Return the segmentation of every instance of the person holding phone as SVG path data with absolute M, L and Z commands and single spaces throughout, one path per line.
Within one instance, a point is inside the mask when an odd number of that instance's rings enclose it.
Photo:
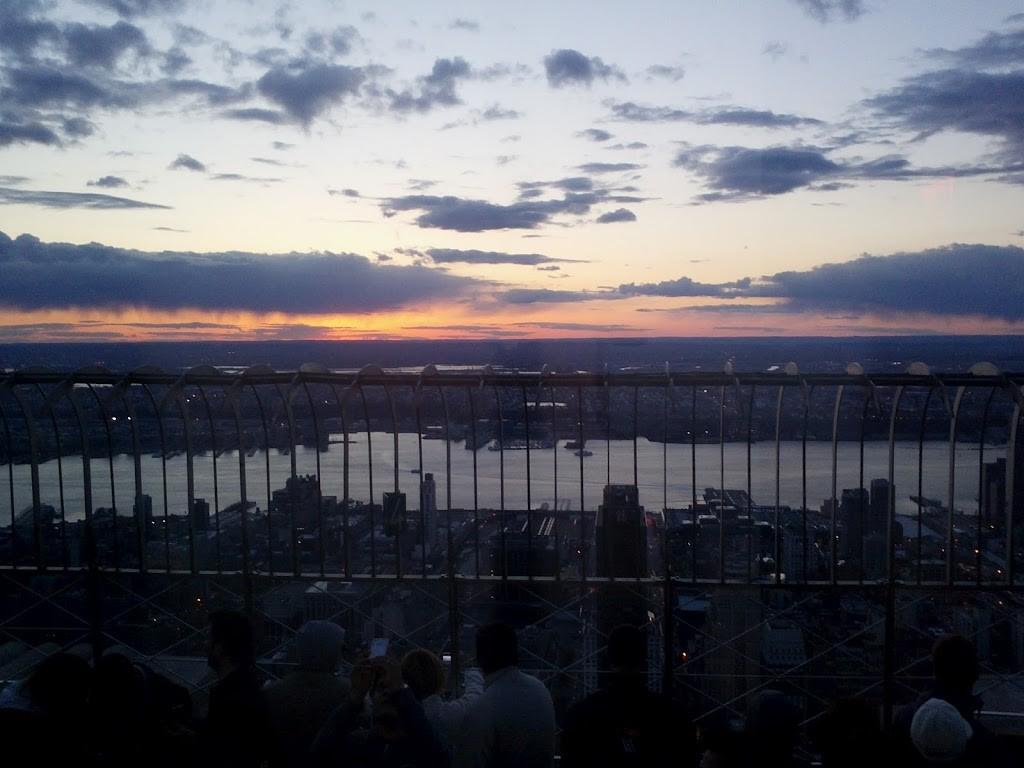
M 467 669 L 465 676 L 465 691 L 463 695 L 451 700 L 445 700 L 442 696 L 447 674 L 444 663 L 433 653 L 424 649 L 413 649 L 402 658 L 401 669 L 403 679 L 420 703 L 426 718 L 449 751 L 455 746 L 467 714 L 483 691 L 483 674 L 476 668 Z M 450 655 L 445 658 L 450 665 Z

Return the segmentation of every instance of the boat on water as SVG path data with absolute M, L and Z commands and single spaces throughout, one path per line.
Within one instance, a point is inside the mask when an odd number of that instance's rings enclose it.
M 585 441 L 575 440 L 569 440 L 564 443 L 564 448 L 570 450 L 579 450 L 584 448 Z
M 593 455 L 592 451 L 584 449 L 581 449 L 574 452 L 574 455 L 578 457 L 589 457 Z

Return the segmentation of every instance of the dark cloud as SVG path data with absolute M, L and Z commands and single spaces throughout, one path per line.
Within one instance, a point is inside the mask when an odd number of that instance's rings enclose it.
M 543 321 L 526 321 L 522 322 L 511 323 L 512 327 L 568 331 L 579 331 L 596 333 L 607 332 L 636 331 L 643 330 L 633 326 L 618 324 L 584 323 L 572 322 Z
M 134 99 L 101 85 L 82 75 L 69 73 L 52 67 L 39 65 L 28 65 L 7 70 L 7 84 L 0 92 L 3 102 L 28 107 L 48 107 L 52 108 L 73 107 L 84 109 L 95 107 L 122 108 L 132 106 Z
M 298 122 L 307 125 L 315 118 L 347 97 L 356 95 L 367 78 L 366 72 L 360 68 L 338 65 L 313 64 L 306 66 L 272 68 L 257 81 L 257 88 L 262 95 L 282 108 Z
M 344 188 L 342 189 L 328 189 L 328 194 L 331 196 L 343 196 L 352 198 L 356 198 L 360 197 L 360 193 L 356 190 L 351 188 Z
M 596 221 L 601 224 L 624 222 L 634 222 L 638 219 L 633 212 L 624 208 L 620 208 L 600 215 Z
M 175 76 L 192 64 L 192 60 L 182 48 L 175 46 L 164 53 L 161 68 L 164 73 L 170 76 Z
M 96 129 L 95 125 L 86 118 L 77 117 L 65 118 L 61 121 L 63 132 L 69 137 L 73 139 L 85 138 L 92 135 Z
M 614 163 L 592 162 L 577 166 L 578 169 L 586 173 L 597 174 L 623 172 L 642 169 L 644 166 L 633 163 Z
M 130 209 L 167 209 L 170 207 L 119 197 L 94 193 L 77 193 L 56 191 L 22 190 L 7 188 L 0 188 L 0 205 L 25 205 L 61 209 L 79 208 L 99 210 Z
M 477 22 L 472 20 L 461 18 L 456 18 L 450 23 L 449 28 L 455 30 L 460 30 L 474 32 L 478 32 L 480 29 L 480 24 Z
M 537 269 L 538 271 L 549 272 L 556 272 L 561 270 L 561 267 L 557 265 L 547 265 L 545 266 L 538 266 Z
M 179 154 L 177 158 L 167 167 L 171 170 L 181 169 L 199 172 L 205 172 L 207 169 L 206 165 L 188 154 Z
M 1016 29 L 1005 32 L 995 32 L 987 34 L 976 43 L 956 49 L 941 48 L 928 50 L 924 53 L 932 58 L 947 62 L 960 68 L 975 69 L 984 69 L 1008 67 L 1018 67 L 1024 63 L 1024 29 Z
M 272 141 L 272 147 L 276 150 L 281 151 L 285 151 L 294 148 L 295 145 L 290 143 L 279 141 Z
M 685 76 L 685 71 L 683 67 L 666 65 L 650 65 L 645 71 L 647 78 L 652 79 L 658 78 L 668 80 L 673 82 L 677 82 Z
M 729 125 L 768 128 L 792 128 L 823 125 L 822 120 L 796 115 L 729 105 L 707 109 L 695 112 L 671 107 L 639 105 L 633 102 L 612 102 L 610 106 L 613 114 L 617 119 L 634 122 L 689 122 L 705 125 Z
M 582 291 L 523 288 L 521 289 L 510 289 L 498 294 L 498 299 L 508 304 L 519 305 L 541 303 L 566 303 L 604 299 L 617 299 L 622 297 L 612 292 Z
M 38 122 L 20 124 L 7 122 L 0 119 L 0 147 L 5 147 L 15 144 L 28 144 L 32 143 L 55 146 L 59 146 L 61 142 L 57 134 L 48 127 Z
M 337 28 L 328 34 L 320 32 L 311 32 L 306 39 L 306 50 L 316 53 L 323 53 L 329 51 L 338 56 L 343 56 L 350 53 L 354 44 L 360 41 L 361 37 L 354 27 L 345 25 Z
M 474 74 L 477 79 L 485 81 L 490 81 L 509 78 L 520 81 L 532 74 L 532 70 L 529 66 L 519 63 L 512 64 L 502 63 L 498 63 L 474 70 Z
M 522 113 L 516 110 L 504 108 L 496 103 L 480 113 L 480 119 L 484 121 L 490 121 L 516 119 L 522 117 Z
M 703 178 L 707 187 L 714 191 L 702 198 L 706 200 L 713 200 L 782 194 L 840 174 L 843 168 L 818 150 L 780 147 L 757 149 L 734 147 L 713 148 L 705 146 L 683 148 L 678 154 L 674 164 Z
M 22 184 L 31 180 L 28 177 L 12 175 L 0 175 L 0 185 L 7 186 L 13 186 Z
M 435 60 L 430 74 L 417 78 L 417 91 L 407 90 L 400 92 L 389 91 L 390 109 L 399 112 L 427 112 L 437 106 L 453 106 L 461 103 L 456 91 L 458 81 L 470 77 L 471 69 L 468 63 L 459 56 L 451 59 L 441 58 Z
M 280 111 L 261 108 L 236 108 L 221 112 L 219 116 L 229 119 L 247 122 L 262 122 L 277 125 L 283 124 L 289 122 L 289 117 L 284 113 Z
M 426 253 L 434 263 L 503 264 L 534 266 L 556 262 L 569 262 L 573 260 L 555 258 L 535 253 L 510 253 L 474 250 L 438 249 L 428 249 Z
M 128 182 L 123 178 L 118 176 L 108 175 L 92 181 L 87 182 L 87 186 L 92 186 L 104 188 L 118 188 L 128 186 Z
M 613 138 L 613 135 L 607 131 L 600 129 L 590 128 L 581 131 L 577 133 L 577 136 L 597 142 L 603 142 Z
M 956 70 L 944 70 L 924 73 L 906 80 L 902 85 L 867 100 L 867 106 L 892 125 L 915 133 L 919 138 L 945 131 L 971 133 L 995 138 L 1002 142 L 1006 158 L 1019 162 L 1024 153 L 1024 70 L 1005 73 L 991 73 Z
M 152 228 L 153 230 L 174 233 L 188 233 L 190 230 L 183 229 L 165 226 L 157 226 Z
M 645 142 L 633 141 L 635 142 L 623 143 L 619 143 L 607 146 L 604 148 L 611 150 L 636 150 L 649 148 Z
M 764 55 L 768 56 L 774 60 L 778 59 L 786 54 L 788 50 L 788 46 L 784 43 L 780 41 L 771 41 L 766 43 L 761 52 Z
M 218 173 L 211 176 L 211 180 L 216 181 L 237 181 L 241 182 L 265 184 L 284 182 L 284 179 L 277 177 L 254 177 L 232 172 L 228 173 Z
M 258 157 L 251 157 L 249 158 L 252 162 L 279 167 L 284 167 L 287 165 L 282 162 L 275 159 L 270 158 Z
M 496 204 L 485 201 L 446 196 L 412 195 L 385 200 L 381 205 L 386 217 L 402 211 L 422 211 L 415 221 L 419 227 L 471 232 L 506 229 L 532 229 L 549 222 L 555 215 L 566 214 L 580 216 L 588 213 L 593 205 L 604 199 L 601 195 L 590 193 L 566 193 L 562 199 L 548 200 L 523 200 L 507 205 Z
M 94 244 L 82 245 L 46 243 L 25 234 L 14 241 L 0 233 L 0 266 L 5 278 L 0 283 L 0 305 L 31 310 L 60 307 L 101 308 L 147 307 L 163 310 L 184 308 L 298 313 L 372 312 L 450 298 L 477 287 L 478 282 L 424 267 L 379 265 L 362 256 L 342 253 L 277 254 L 161 252 L 147 253 Z
M 558 88 L 569 85 L 591 85 L 595 79 L 605 80 L 614 79 L 625 81 L 625 75 L 616 67 L 605 64 L 599 57 L 588 57 L 574 49 L 561 49 L 553 51 L 543 59 L 548 84 L 552 87 Z
M 810 17 L 823 24 L 838 20 L 849 22 L 855 21 L 867 12 L 863 0 L 792 0 Z
M 107 27 L 76 23 L 64 25 L 63 32 L 68 62 L 74 67 L 95 67 L 105 69 L 114 69 L 123 55 L 129 52 L 142 56 L 150 54 L 152 50 L 145 33 L 138 27 L 124 21 L 120 21 L 111 26 Z
M 730 283 L 712 284 L 697 283 L 687 278 L 659 283 L 619 286 L 618 293 L 629 296 L 702 296 L 733 299 L 747 298 L 776 299 L 780 302 L 769 306 L 746 304 L 723 304 L 701 307 L 699 311 L 764 313 L 779 312 L 867 312 L 887 314 L 919 313 L 960 316 L 982 316 L 1014 321 L 1024 320 L 1024 249 L 1013 246 L 968 245 L 955 244 L 946 247 L 887 256 L 864 256 L 848 262 L 824 264 L 805 271 L 788 271 L 754 279 L 748 278 Z
M 130 18 L 162 14 L 171 14 L 183 10 L 186 4 L 186 0 L 85 0 L 91 4 L 112 11 L 125 18 Z

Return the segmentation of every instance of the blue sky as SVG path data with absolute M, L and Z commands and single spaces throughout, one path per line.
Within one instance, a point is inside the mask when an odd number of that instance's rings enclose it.
M 1024 309 L 1024 6 L 1019 2 L 862 2 L 858 0 L 704 3 L 267 3 L 243 0 L 0 0 L 0 266 L 0 339 L 467 337 L 1019 332 Z

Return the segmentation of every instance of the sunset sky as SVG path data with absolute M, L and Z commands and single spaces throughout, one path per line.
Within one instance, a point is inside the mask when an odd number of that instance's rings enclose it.
M 0 0 L 0 341 L 131 339 L 474 338 L 1021 333 L 1024 324 L 1024 4 L 1012 2 L 829 0 L 682 2 L 357 3 L 352 0 Z

